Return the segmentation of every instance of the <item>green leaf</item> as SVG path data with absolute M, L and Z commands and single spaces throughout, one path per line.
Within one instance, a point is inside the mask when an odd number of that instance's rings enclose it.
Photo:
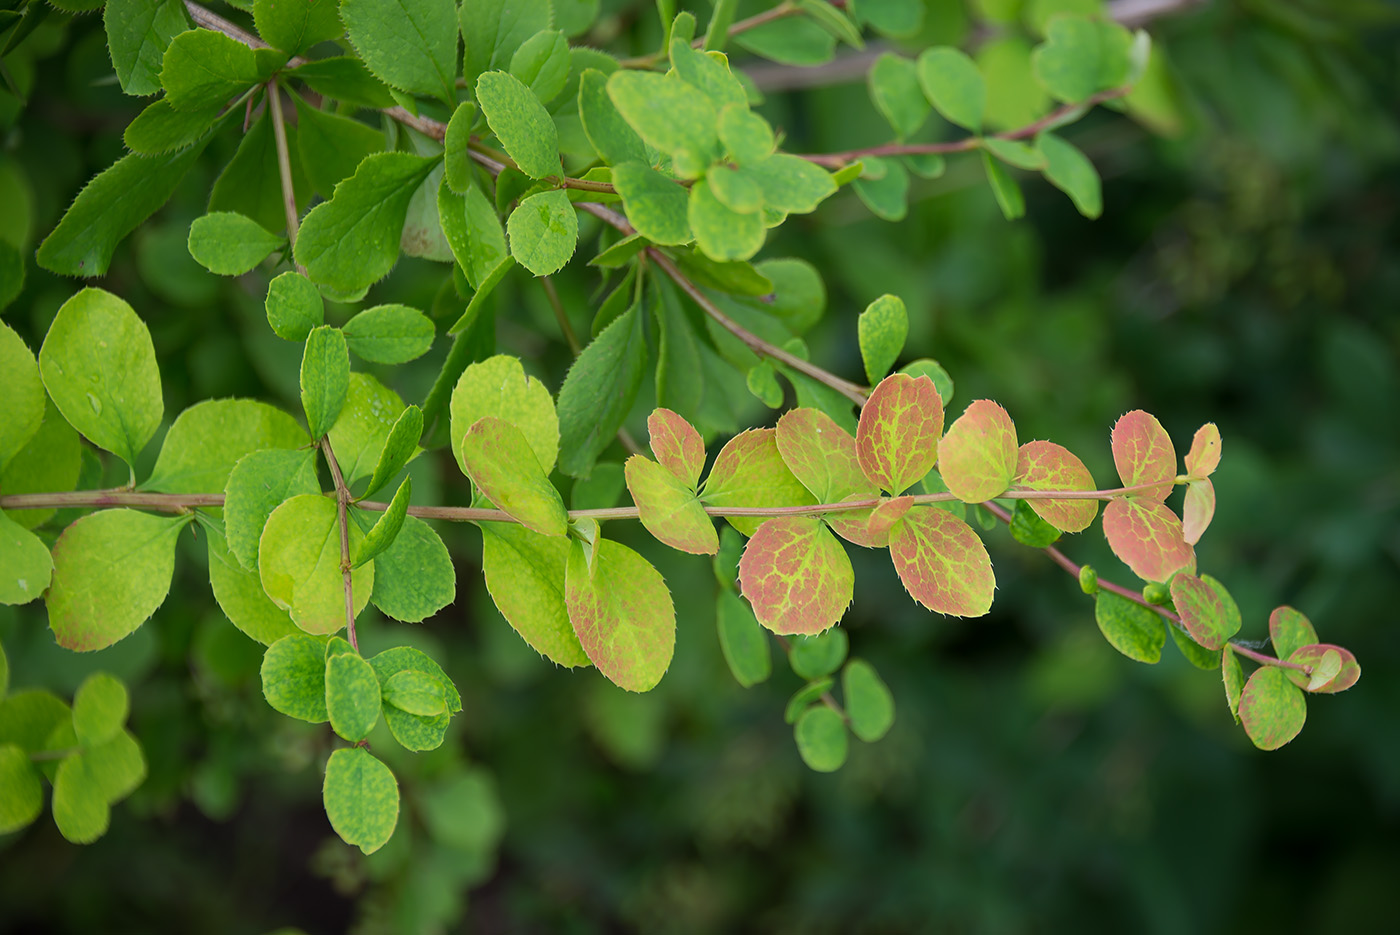
M 335 501 L 319 495 L 297 495 L 279 505 L 268 518 L 259 542 L 258 567 L 264 590 L 277 606 L 287 610 L 298 627 L 312 635 L 336 634 L 346 623 L 346 605 L 341 564 L 340 530 Z M 375 576 L 375 565 L 371 563 L 353 570 L 351 576 L 354 604 L 353 613 L 358 616 L 368 602 Z M 359 528 L 351 523 L 348 529 L 349 550 L 352 556 L 363 538 Z
M 474 423 L 464 437 L 460 447 L 465 472 L 485 496 L 499 508 L 529 528 L 544 535 L 563 536 L 567 530 L 567 516 L 561 497 L 541 468 L 524 434 L 515 425 L 488 415 Z
M 951 492 L 965 502 L 979 503 L 1000 495 L 1009 487 L 1016 473 L 1018 457 L 1018 443 L 1014 424 L 1003 408 L 990 400 L 977 400 L 969 405 L 962 416 L 955 420 L 939 443 L 938 460 L 940 473 Z
M 634 162 L 648 166 L 648 156 L 645 144 L 618 111 L 607 91 L 608 76 L 596 69 L 588 69 L 581 75 L 579 89 L 579 111 L 585 134 L 593 147 L 608 165 L 617 166 L 625 162 Z
M 1198 645 L 1186 634 L 1182 628 L 1173 625 L 1167 628 L 1175 644 L 1190 664 L 1199 669 L 1208 671 L 1213 670 L 1221 665 L 1221 650 L 1211 651 Z
M 1122 497 L 1110 501 L 1104 508 L 1102 523 L 1105 535 L 1113 551 L 1138 577 L 1151 582 L 1166 582 L 1177 570 L 1191 566 L 1194 561 L 1194 551 L 1184 540 L 1181 522 L 1171 510 L 1162 503 L 1142 497 Z
M 763 24 L 735 36 L 735 42 L 740 46 L 763 57 L 782 64 L 796 66 L 809 66 L 822 64 L 834 58 L 836 39 L 832 34 L 813 21 L 803 18 Z
M 123 727 L 129 712 L 129 697 L 126 687 L 122 682 L 106 672 L 94 672 L 80 685 L 75 695 L 72 709 L 74 729 L 79 743 L 86 747 L 98 746 L 117 736 Z
M 61 415 L 51 400 L 46 400 L 43 420 L 37 432 L 0 473 L 0 489 L 7 494 L 68 491 L 73 489 L 78 479 L 82 456 L 82 445 L 77 433 Z M 52 509 L 9 510 L 9 517 L 22 527 L 32 530 L 55 514 Z
M 189 27 L 184 5 L 178 0 L 109 0 L 105 6 L 103 16 L 112 63 L 123 91 L 129 95 L 145 96 L 161 91 L 160 74 L 164 52 L 173 38 Z
M 1256 747 L 1263 750 L 1275 750 L 1289 742 L 1302 730 L 1306 717 L 1306 702 L 1302 691 L 1292 683 L 1282 669 L 1274 666 L 1261 666 L 1250 676 L 1241 694 L 1238 709 L 1239 718 L 1247 734 Z
M 578 239 L 578 219 L 565 190 L 552 190 L 534 194 L 522 200 L 509 217 L 507 225 L 511 255 L 523 266 L 536 276 L 550 275 L 559 271 L 573 255 Z
M 388 678 L 383 685 L 382 699 L 384 704 L 421 717 L 434 717 L 448 712 L 445 691 L 441 682 L 432 674 L 419 670 L 408 669 L 396 673 Z
M 848 750 L 848 736 L 844 721 L 840 715 L 825 705 L 813 705 L 798 718 L 794 730 L 799 753 L 807 766 L 816 772 L 831 772 L 837 770 L 845 761 Z
M 504 230 L 494 207 L 479 188 L 472 188 L 464 197 L 466 231 L 466 255 L 463 267 L 469 281 L 479 290 L 486 288 L 486 282 L 503 261 L 509 259 Z
M 677 174 L 685 178 L 696 178 L 716 155 L 718 147 L 718 112 L 706 94 L 677 76 L 632 70 L 620 70 L 608 78 L 607 92 L 622 117 L 645 142 L 693 170 L 686 173 L 677 168 Z
M 126 128 L 122 139 L 133 153 L 151 156 L 170 153 L 194 144 L 218 122 L 223 115 L 219 106 L 193 112 L 176 110 L 163 97 L 148 105 Z
M 394 106 L 395 100 L 388 88 L 369 72 L 365 66 L 358 58 L 351 56 L 341 56 L 321 59 L 299 65 L 286 73 L 303 81 L 318 94 L 359 107 L 376 109 Z
M 48 738 L 65 726 L 71 729 L 71 712 L 68 705 L 46 690 L 33 689 L 14 693 L 0 700 L 0 744 L 15 744 L 28 754 L 46 749 Z
M 0 511 L 0 570 L 0 604 L 18 605 L 27 603 L 41 596 L 48 587 L 52 577 L 53 564 L 48 547 L 34 534 L 17 523 L 4 511 Z
M 452 193 L 463 196 L 474 186 L 471 157 L 469 151 L 472 130 L 476 116 L 476 106 L 469 101 L 456 106 L 449 118 L 443 140 L 445 173 L 444 180 Z
M 40 372 L 51 397 L 68 422 L 97 445 L 112 451 L 130 465 L 159 426 L 163 411 L 158 369 L 149 332 L 130 306 L 116 296 L 98 289 L 86 288 L 63 304 L 48 332 L 38 358 Z
M 323 325 L 312 330 L 308 336 L 301 364 L 300 375 L 301 399 L 313 440 L 324 436 L 335 423 L 346 401 L 350 376 L 347 344 L 344 334 L 334 327 Z
M 1162 618 L 1155 611 L 1106 590 L 1099 590 L 1095 596 L 1095 620 L 1106 640 L 1118 651 L 1132 660 L 1153 665 L 1160 661 L 1161 651 L 1166 639 L 1166 630 Z
M 564 585 L 569 542 L 563 538 L 542 536 L 516 524 L 480 523 L 483 543 L 482 567 L 486 586 L 500 612 L 528 645 L 557 664 L 569 667 L 589 665 L 588 660 L 569 622 Z
M 980 142 L 984 148 L 1002 162 L 1017 168 L 1036 171 L 1045 169 L 1047 164 L 1046 157 L 1034 146 L 1019 140 L 1012 140 L 995 137 L 987 137 Z
M 1228 639 L 1240 630 L 1243 620 L 1233 599 L 1219 582 L 1207 576 L 1197 577 L 1181 572 L 1171 579 L 1170 590 L 1173 604 L 1181 618 L 1182 624 L 1196 643 L 1209 650 L 1221 649 Z
M 558 409 L 562 454 L 559 469 L 574 477 L 586 476 L 603 450 L 611 443 L 635 400 L 647 363 L 647 353 L 641 316 L 634 306 L 612 322 L 581 352 L 571 367 L 559 392 Z
M 671 597 L 660 574 L 648 561 L 629 548 L 611 540 L 598 540 L 591 569 L 582 542 L 573 540 L 566 564 L 565 591 L 569 620 L 588 658 L 607 679 L 630 692 L 648 691 L 657 684 L 671 662 L 675 640 L 675 618 Z
M 465 47 L 463 68 L 467 86 L 472 88 L 481 73 L 493 68 L 505 67 L 519 47 L 531 36 L 554 25 L 554 15 L 550 0 L 476 0 L 460 5 L 459 20 Z
M 294 55 L 304 51 L 323 41 L 340 38 L 344 32 L 338 13 L 338 4 L 324 0 L 254 0 L 253 7 L 254 22 L 260 36 L 272 46 Z
M 352 177 L 339 183 L 332 199 L 309 211 L 299 231 L 294 252 L 296 261 L 306 268 L 309 278 L 343 293 L 358 293 L 387 274 L 399 257 L 401 235 L 410 202 L 416 189 L 440 160 L 398 152 L 373 154 L 362 161 Z
M 1007 171 L 1000 162 L 984 151 L 982 155 L 982 162 L 987 178 L 999 207 L 1007 220 L 1014 220 L 1025 215 L 1024 195 L 1018 183 Z
M 712 259 L 720 261 L 747 260 L 763 246 L 766 234 L 761 215 L 757 213 L 741 214 L 722 204 L 713 194 L 708 178 L 695 182 L 690 191 L 687 208 L 687 221 L 701 250 Z
M 288 341 L 299 342 L 306 341 L 311 331 L 324 323 L 324 305 L 319 291 L 306 277 L 297 272 L 289 271 L 276 276 L 269 284 L 265 309 L 270 326 L 278 336 Z
M 225 537 L 216 530 L 205 526 L 205 537 L 207 545 L 210 583 L 216 602 L 232 624 L 250 638 L 264 645 L 269 645 L 285 636 L 299 632 L 286 611 L 276 606 L 265 594 L 256 570 L 250 571 L 244 568 L 228 549 Z
M 868 90 L 872 101 L 894 130 L 898 139 L 906 139 L 918 131 L 929 115 L 930 107 L 920 87 L 920 71 L 912 60 L 887 52 L 875 60 L 868 73 Z
M 166 49 L 162 61 L 161 84 L 172 107 L 178 110 L 204 110 L 223 106 L 256 83 L 267 78 L 261 71 L 252 48 L 224 34 L 206 29 L 193 29 L 175 36 Z
M 323 802 L 331 826 L 346 843 L 357 846 L 366 854 L 372 854 L 385 844 L 392 835 L 397 822 L 399 810 L 399 791 L 391 770 L 362 747 L 334 750 L 327 764 L 323 790 Z
M 627 486 L 637 507 L 642 525 L 656 538 L 673 548 L 694 554 L 714 554 L 718 549 L 718 540 L 713 523 L 706 513 L 693 488 L 665 468 L 642 455 L 634 455 L 626 461 L 625 472 Z
M 1054 134 L 1043 132 L 1037 138 L 1037 146 L 1047 161 L 1044 170 L 1046 178 L 1070 197 L 1078 211 L 1084 216 L 1091 219 L 1099 217 L 1102 212 L 1102 194 L 1099 176 L 1092 162 L 1078 149 Z
M 381 305 L 359 312 L 346 323 L 342 329 L 349 350 L 364 360 L 385 364 L 404 363 L 421 356 L 430 349 L 435 335 L 433 322 L 416 309 L 401 305 Z
M 562 33 L 556 30 L 543 30 L 528 38 L 511 56 L 508 72 L 518 79 L 544 104 L 548 104 L 556 98 L 563 89 L 569 76 L 570 62 L 568 42 Z
M 299 494 L 318 494 L 320 489 L 316 473 L 314 452 L 282 449 L 257 450 L 238 460 L 230 471 L 225 486 L 224 514 L 228 549 L 245 570 L 254 571 L 258 566 L 259 541 L 268 518 L 274 509 L 286 499 Z
M 829 172 L 800 157 L 784 153 L 777 153 L 746 168 L 762 189 L 766 207 L 789 214 L 803 214 L 812 212 L 825 199 L 836 192 L 837 188 Z
M 297 114 L 296 147 L 300 163 L 316 192 L 326 198 L 332 197 L 335 186 L 352 175 L 363 159 L 384 149 L 384 136 L 382 132 L 356 120 L 309 106 L 298 96 L 293 96 Z
M 358 550 L 353 554 L 353 566 L 360 566 L 373 559 L 393 543 L 403 526 L 412 489 L 411 478 L 405 477 L 387 508 L 367 533 Z
M 1295 609 L 1285 605 L 1277 608 L 1270 614 L 1269 627 L 1272 645 L 1278 658 L 1287 659 L 1295 652 L 1302 647 L 1318 643 L 1318 636 L 1308 617 Z
M 928 377 L 915 378 L 905 374 L 896 374 L 886 378 L 875 388 L 861 412 L 856 434 L 856 448 L 860 466 L 868 479 L 888 492 L 897 495 L 929 472 L 938 456 L 943 423 L 943 405 L 932 382 Z
M 796 675 L 809 681 L 823 678 L 835 672 L 845 660 L 848 652 L 848 638 L 844 630 L 833 628 L 823 633 L 809 636 L 797 635 L 790 640 L 788 651 L 790 665 Z
M 101 792 L 99 781 L 92 773 L 84 756 L 75 755 L 64 758 L 59 764 L 54 779 L 52 807 L 55 823 L 63 837 L 73 843 L 82 844 L 91 843 L 106 832 L 110 821 L 110 808 Z
M 422 411 L 416 406 L 410 405 L 400 415 L 393 425 L 377 459 L 371 478 L 362 496 L 368 497 L 377 492 L 409 462 L 419 450 L 417 444 L 422 435 L 423 425 Z
M 252 270 L 284 243 L 284 239 L 266 230 L 249 218 L 233 212 L 216 212 L 196 219 L 191 226 L 188 243 L 191 256 L 208 270 L 219 275 L 238 276 Z
M 852 182 L 852 186 L 860 200 L 878 217 L 890 221 L 902 221 L 907 214 L 909 182 L 908 174 L 902 162 L 866 157 L 861 160 L 864 165 L 863 174 Z
M 250 218 L 269 231 L 280 231 L 285 228 L 287 214 L 282 187 L 276 136 L 268 110 L 264 108 L 243 137 L 233 157 L 218 176 L 210 193 L 208 211 L 232 211 Z M 310 184 L 303 178 L 300 160 L 291 160 L 290 171 L 298 214 L 306 204 L 311 194 Z M 296 125 L 286 124 L 285 132 L 289 151 L 297 151 L 299 138 Z
M 44 418 L 46 399 L 39 366 L 33 353 L 15 331 L 7 324 L 0 322 L 0 398 L 5 399 L 6 413 L 4 421 L 0 423 L 0 472 L 23 449 L 38 432 Z
M 310 439 L 290 415 L 264 403 L 243 399 L 221 399 L 200 402 L 181 413 L 167 433 L 151 476 L 142 488 L 167 493 L 205 493 L 224 489 L 235 464 L 247 454 L 264 449 L 290 449 L 305 446 Z
M 917 61 L 918 80 L 929 102 L 948 120 L 976 133 L 981 131 L 988 97 L 984 79 L 976 63 L 961 50 L 948 46 L 926 49 Z
M 626 162 L 613 166 L 613 183 L 622 198 L 627 217 L 637 231 L 648 240 L 662 245 L 677 245 L 688 243 L 693 237 L 687 215 L 690 197 L 685 188 L 663 174 L 640 162 Z
M 381 696 L 379 682 L 371 665 L 357 654 L 350 652 L 332 656 L 325 660 L 325 690 L 326 706 L 332 728 L 343 739 L 353 742 L 363 740 L 378 721 L 381 713 Z
M 1129 77 L 1132 36 L 1125 28 L 1115 23 L 1067 15 L 1053 17 L 1046 23 L 1047 40 L 1031 54 L 1035 76 L 1052 96 L 1067 103 L 1079 103 L 1099 91 L 1116 88 L 1126 83 Z
M 872 386 L 878 384 L 893 366 L 902 350 L 908 333 L 908 317 L 903 301 L 896 296 L 886 294 L 870 303 L 858 319 L 859 344 L 867 378 Z
M 746 375 L 746 388 L 757 398 L 770 408 L 775 409 L 781 408 L 784 398 L 782 387 L 778 382 L 775 367 L 765 359 L 749 369 Z
M 702 490 L 701 499 L 710 507 L 773 507 L 807 505 L 818 502 L 785 464 L 776 442 L 775 429 L 750 429 L 732 438 L 719 453 Z M 763 521 L 761 517 L 729 517 L 728 521 L 738 531 L 749 536 L 753 535 Z
M 430 617 L 454 601 L 456 577 L 450 555 L 438 534 L 425 522 L 413 516 L 406 516 L 402 528 L 389 547 L 374 559 L 375 581 L 371 599 L 377 608 L 387 616 L 399 621 L 417 623 Z
M 128 730 L 119 729 L 114 735 L 104 742 L 90 747 L 81 754 L 92 787 L 102 799 L 110 805 L 128 796 L 137 788 L 147 775 L 147 767 L 140 745 Z
M 788 516 L 765 520 L 746 545 L 739 567 L 739 580 L 742 592 L 753 607 L 756 618 L 767 628 L 778 634 L 812 634 L 825 630 L 839 621 L 852 600 L 854 577 L 849 558 L 844 549 L 818 518 L 807 516 Z
M 455 100 L 457 38 L 456 7 L 452 0 L 341 0 L 340 15 L 351 43 L 371 72 L 391 87 L 410 93 L 434 96 L 450 104 Z
M 1245 682 L 1245 677 L 1237 655 L 1227 645 L 1221 660 L 1222 680 L 1228 707 L 1235 722 L 1239 724 L 1239 706 Z
M 967 523 L 945 510 L 926 507 L 914 507 L 890 529 L 889 546 L 893 563 L 905 588 L 915 600 L 932 611 L 952 616 L 977 617 L 987 613 L 992 603 L 995 581 L 990 559 L 980 539 Z
M 347 485 L 372 474 L 386 444 L 393 425 L 394 414 L 400 412 L 404 405 L 400 397 L 369 374 L 351 373 L 346 401 L 328 435 Z
M 433 660 L 417 649 L 402 646 L 386 650 L 369 660 L 380 681 L 381 692 L 386 692 L 390 683 L 403 672 L 416 672 L 433 678 L 440 684 L 447 710 L 435 715 L 419 715 L 391 705 L 383 709 L 385 719 L 395 739 L 406 749 L 420 751 L 435 749 L 442 744 L 452 714 L 462 710 L 461 698 L 452 682 Z
M 768 680 L 772 670 L 771 654 L 767 637 L 747 603 L 734 592 L 726 588 L 717 597 L 717 625 L 721 650 L 731 672 L 740 685 L 746 688 Z
M 546 476 L 553 470 L 559 450 L 559 424 L 553 401 L 548 391 L 539 380 L 526 376 L 519 360 L 507 355 L 497 355 L 466 367 L 453 389 L 450 405 L 452 447 L 464 474 L 466 469 L 460 450 L 460 441 L 473 424 L 483 417 L 492 416 L 513 424 L 522 431 Z
M 31 763 L 28 754 L 17 745 L 0 743 L 0 834 L 7 834 L 25 827 L 37 818 L 43 807 L 43 790 L 39 772 Z
M 193 518 L 156 516 L 125 509 L 113 509 L 86 515 L 66 529 L 53 546 L 53 580 L 46 597 L 50 625 L 59 644 L 73 651 L 84 652 L 105 648 L 130 634 L 160 606 L 168 592 L 173 572 L 175 543 L 178 533 Z
M 895 717 L 894 701 L 891 692 L 872 666 L 862 659 L 852 659 L 846 664 L 842 677 L 842 693 L 850 730 L 862 741 L 872 743 L 881 739 L 893 725 Z
M 720 141 L 727 151 L 732 161 L 741 166 L 749 166 L 763 162 L 775 152 L 776 140 L 772 127 L 763 117 L 749 110 L 747 103 L 735 103 L 721 108 L 717 130 Z
M 1033 490 L 1093 490 L 1096 486 L 1092 477 L 1081 461 L 1064 447 L 1051 442 L 1038 440 L 1025 443 L 1018 449 L 1015 482 L 1017 486 Z M 1091 525 L 1097 513 L 1098 503 L 1093 500 L 1067 500 L 1031 499 L 1026 501 L 1041 519 L 1063 532 L 1079 532 Z
M 482 111 L 492 132 L 519 169 L 532 178 L 538 179 L 560 174 L 558 134 L 553 121 L 538 98 L 518 78 L 504 72 L 485 72 L 477 79 L 476 92 Z

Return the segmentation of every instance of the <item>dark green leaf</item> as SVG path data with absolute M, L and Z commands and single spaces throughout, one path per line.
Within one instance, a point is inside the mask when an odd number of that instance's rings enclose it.
M 339 38 L 344 32 L 338 14 L 338 5 L 328 0 L 255 0 L 253 7 L 254 22 L 260 36 L 271 45 L 290 54 L 297 54 L 323 41 Z
M 401 530 L 404 523 L 412 489 L 411 478 L 406 477 L 400 485 L 386 510 L 380 514 L 361 542 L 352 559 L 354 565 L 359 566 L 371 560 L 391 546 Z M 380 569 L 381 578 L 384 572 Z
M 178 110 L 203 111 L 224 105 L 267 76 L 261 73 L 252 48 L 220 33 L 205 29 L 194 29 L 177 35 L 165 50 L 161 72 L 161 84 L 172 107 Z
M 748 604 L 731 589 L 722 589 L 717 599 L 717 623 L 720 646 L 726 662 L 736 681 L 746 688 L 767 680 L 773 668 L 767 634 L 757 622 Z
M 312 330 L 307 339 L 300 372 L 301 401 L 306 414 L 312 438 L 321 439 L 335 423 L 345 402 L 349 381 L 349 361 L 345 336 L 336 328 L 324 325 Z
M 385 148 L 382 132 L 358 121 L 306 105 L 299 97 L 293 96 L 297 114 L 296 143 L 299 159 L 309 182 L 322 197 L 331 198 L 336 185 L 353 174 L 364 158 Z
M 882 738 L 893 725 L 895 714 L 894 700 L 888 688 L 871 665 L 860 659 L 852 659 L 847 664 L 842 675 L 842 694 L 851 730 L 863 742 L 872 743 Z
M 178 0 L 107 0 L 103 15 L 113 67 L 123 90 L 128 94 L 142 96 L 154 94 L 161 89 L 160 74 L 164 53 L 173 38 L 188 29 L 188 20 L 183 3 Z
M 634 402 L 647 362 L 642 316 L 634 306 L 615 320 L 583 350 L 570 369 L 558 396 L 561 454 L 559 468 L 565 473 L 578 477 L 587 475 L 599 455 L 611 442 Z
M 844 721 L 840 715 L 825 705 L 812 705 L 797 721 L 794 731 L 800 755 L 808 767 L 818 772 L 830 772 L 840 768 L 844 762 L 848 751 L 848 736 Z

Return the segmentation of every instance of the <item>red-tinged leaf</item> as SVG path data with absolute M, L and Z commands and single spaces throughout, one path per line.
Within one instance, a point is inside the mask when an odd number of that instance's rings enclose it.
M 909 593 L 921 604 L 933 611 L 954 616 L 975 617 L 987 613 L 992 603 L 995 581 L 990 560 L 982 541 L 965 522 L 945 510 L 918 506 L 910 511 L 890 530 L 890 551 L 896 570 Z
M 1021 446 L 1018 453 L 1015 483 L 1021 487 L 1036 491 L 1059 490 L 1095 490 L 1096 486 L 1092 476 L 1079 458 L 1062 446 L 1048 441 L 1030 441 Z M 1098 503 L 1093 500 L 1056 500 L 1032 499 L 1027 501 L 1036 514 L 1062 532 L 1077 533 L 1089 527 L 1097 515 Z
M 856 434 L 856 447 L 860 467 L 868 479 L 891 494 L 898 494 L 925 476 L 938 458 L 938 442 L 944 423 L 943 404 L 931 379 L 926 376 L 915 378 L 905 374 L 894 374 L 883 380 L 874 390 L 861 411 Z
M 1215 494 L 1212 482 L 1207 478 L 1192 480 L 1188 483 L 1183 505 L 1183 537 L 1187 543 L 1194 546 L 1199 540 L 1211 522 L 1215 508 Z
M 895 524 L 907 514 L 914 504 L 914 499 L 911 495 L 885 500 L 872 510 L 867 521 L 866 531 L 869 539 L 876 543 L 875 547 L 887 547 L 889 542 L 890 531 Z
M 1129 487 L 1160 482 L 1154 486 L 1138 492 L 1135 496 L 1162 501 L 1171 493 L 1176 473 L 1176 455 L 1169 436 L 1155 417 L 1141 410 L 1134 410 L 1121 417 L 1112 429 L 1111 444 L 1115 465 L 1123 485 Z
M 882 548 L 887 545 L 888 537 L 886 531 L 883 541 L 871 535 L 869 528 L 869 521 L 873 510 L 872 508 L 831 513 L 824 515 L 825 522 L 841 537 L 854 544 L 867 548 Z M 878 502 L 878 492 L 870 497 L 854 496 L 849 499 L 866 503 Z
M 1306 716 L 1306 702 L 1302 691 L 1294 685 L 1279 667 L 1266 665 L 1256 670 L 1249 678 L 1241 694 L 1238 710 L 1240 720 L 1247 734 L 1256 747 L 1265 750 L 1277 749 L 1292 740 L 1303 728 Z
M 1295 684 L 1311 693 L 1335 693 L 1347 690 L 1359 680 L 1361 669 L 1353 653 L 1343 647 L 1332 644 L 1311 644 L 1299 647 L 1289 654 L 1285 661 L 1309 667 L 1312 671 L 1311 675 L 1291 669 L 1284 671 Z
M 821 503 L 839 502 L 851 499 L 873 499 L 879 496 L 876 486 L 863 474 L 856 452 L 856 441 L 849 433 L 823 412 L 813 408 L 797 408 L 785 413 L 776 426 L 776 443 L 784 462 L 798 480 Z
M 1221 658 L 1222 679 L 1228 706 L 1234 721 L 1239 724 L 1239 706 L 1245 682 L 1243 671 L 1237 656 L 1227 644 Z
M 1233 601 L 1227 601 L 1228 596 L 1210 582 L 1183 572 L 1172 578 L 1170 589 L 1173 603 L 1187 631 L 1198 645 L 1210 650 L 1220 649 L 1239 630 L 1241 622 L 1237 608 L 1231 613 Z
M 658 462 L 693 490 L 698 484 L 705 459 L 704 441 L 698 431 L 684 418 L 670 409 L 658 408 L 648 416 L 648 426 L 650 447 Z
M 582 542 L 572 541 L 566 569 L 566 603 L 570 622 L 588 658 L 608 680 L 629 691 L 644 692 L 656 686 L 668 667 L 674 651 L 675 621 L 672 599 L 658 571 L 636 552 L 616 542 L 604 539 L 597 542 L 591 574 Z
M 1194 565 L 1194 551 L 1184 540 L 1180 521 L 1164 503 L 1138 497 L 1112 499 L 1105 508 L 1103 519 L 1104 532 L 1113 551 L 1133 572 L 1146 581 L 1166 582 L 1176 571 Z
M 1290 606 L 1277 607 L 1270 615 L 1269 624 L 1271 640 L 1278 658 L 1286 659 L 1295 651 L 1301 647 L 1318 643 L 1318 636 L 1308 617 Z
M 626 484 L 637 507 L 642 524 L 656 538 L 675 549 L 695 554 L 715 554 L 718 550 L 718 538 L 713 523 L 688 483 L 664 467 L 642 455 L 633 455 L 625 464 Z
M 1006 491 L 1017 473 L 1018 445 L 1014 424 L 1004 409 L 991 400 L 977 400 L 970 404 L 962 415 L 950 426 L 939 447 L 939 463 L 940 473 L 949 490 L 965 502 L 978 503 L 991 499 Z
M 1221 456 L 1221 437 L 1218 429 L 1214 423 L 1206 423 L 1195 433 L 1191 447 L 1184 460 L 1187 475 L 1192 478 L 1203 479 L 1212 474 L 1218 466 Z
M 779 634 L 811 634 L 826 630 L 839 621 L 853 597 L 854 573 L 845 550 L 820 520 L 805 515 L 770 519 L 761 525 L 747 544 L 739 564 L 739 580 L 742 594 L 753 607 L 756 618 L 767 628 Z
M 476 421 L 465 434 L 459 448 L 465 471 L 480 491 L 497 507 L 532 530 L 548 536 L 564 536 L 567 531 L 567 513 L 557 490 L 548 479 L 524 434 L 513 424 L 488 415 Z
M 764 428 L 745 431 L 731 439 L 720 452 L 705 483 L 700 499 L 707 505 L 721 507 L 772 507 L 809 505 L 817 502 L 786 466 L 777 446 L 775 429 Z M 737 531 L 752 537 L 765 517 L 727 517 L 728 521 Z

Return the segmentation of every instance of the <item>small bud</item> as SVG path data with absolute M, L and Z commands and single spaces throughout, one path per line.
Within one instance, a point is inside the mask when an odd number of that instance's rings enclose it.
M 1165 605 L 1170 601 L 1171 597 L 1169 588 L 1165 585 L 1160 583 L 1153 582 L 1145 585 L 1142 591 L 1143 598 L 1149 603 L 1156 605 Z
M 1079 575 L 1079 583 L 1083 592 L 1088 595 L 1093 595 L 1098 592 L 1097 575 L 1096 571 L 1090 566 L 1086 564 L 1080 568 Z

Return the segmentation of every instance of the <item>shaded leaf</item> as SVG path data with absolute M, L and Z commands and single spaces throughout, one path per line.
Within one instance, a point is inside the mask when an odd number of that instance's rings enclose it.
M 749 605 L 732 590 L 726 588 L 721 590 L 717 600 L 717 626 L 721 650 L 731 673 L 741 686 L 747 688 L 765 681 L 771 676 L 772 660 L 767 636 L 758 623 Z
M 450 555 L 440 537 L 425 521 L 411 515 L 405 517 L 402 528 L 387 549 L 374 558 L 375 580 L 370 599 L 381 612 L 395 620 L 414 623 L 427 619 L 453 602 L 456 595 L 456 576 Z
M 249 453 L 265 449 L 291 449 L 305 446 L 309 440 L 307 434 L 290 415 L 265 403 L 244 399 L 214 399 L 197 403 L 180 413 L 166 435 L 150 477 L 142 488 L 169 493 L 205 493 L 224 489 L 237 462 Z
M 877 384 L 884 378 L 896 361 L 904 346 L 908 331 L 908 317 L 903 301 L 896 296 L 886 294 L 870 303 L 858 318 L 859 344 L 867 378 L 872 386 Z
M 844 668 L 842 678 L 842 695 L 851 732 L 864 742 L 872 743 L 881 739 L 893 725 L 895 717 L 895 709 L 893 696 L 872 665 L 862 659 L 855 658 L 849 661 Z
M 1118 651 L 1134 661 L 1151 664 L 1159 663 L 1166 636 L 1166 628 L 1161 616 L 1151 609 L 1106 590 L 1099 590 L 1095 596 L 1095 620 L 1106 640 Z
M 806 766 L 818 772 L 830 772 L 840 768 L 844 762 L 848 751 L 848 737 L 844 721 L 839 714 L 824 705 L 813 705 L 797 719 L 794 731 L 799 752 Z

